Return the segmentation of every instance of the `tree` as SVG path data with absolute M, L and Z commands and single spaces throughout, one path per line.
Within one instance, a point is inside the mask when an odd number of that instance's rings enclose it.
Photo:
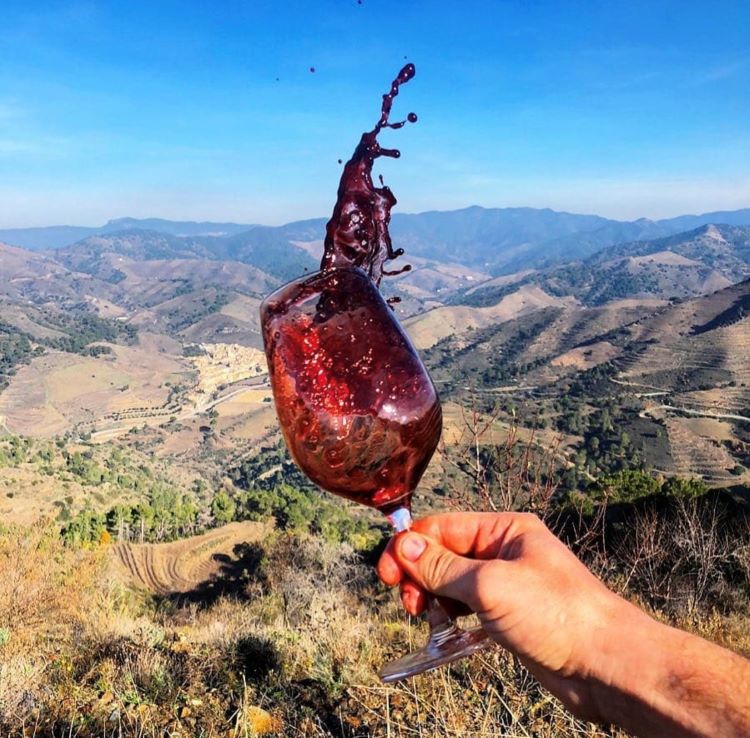
M 684 479 L 675 477 L 667 480 L 662 487 L 662 492 L 669 496 L 680 498 L 695 498 L 704 495 L 708 490 L 707 486 L 701 479 Z
M 231 522 L 234 519 L 236 511 L 236 505 L 233 499 L 224 490 L 220 490 L 215 496 L 211 505 L 211 511 L 213 516 L 217 523 L 224 524 Z
M 637 470 L 625 470 L 612 475 L 603 476 L 589 488 L 589 493 L 593 500 L 608 500 L 612 502 L 627 502 L 656 494 L 661 491 L 661 485 L 659 481 L 648 474 Z

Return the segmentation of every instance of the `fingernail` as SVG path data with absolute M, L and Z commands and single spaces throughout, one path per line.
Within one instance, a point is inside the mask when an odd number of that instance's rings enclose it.
M 401 541 L 400 550 L 402 555 L 407 561 L 415 562 L 421 555 L 425 549 L 427 544 L 426 540 L 422 537 L 416 534 L 409 534 Z

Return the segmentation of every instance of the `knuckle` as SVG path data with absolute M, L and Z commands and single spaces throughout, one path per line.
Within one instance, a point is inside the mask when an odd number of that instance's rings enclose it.
M 521 518 L 524 525 L 527 529 L 533 531 L 546 529 L 546 525 L 538 515 L 534 513 L 527 512 L 525 513 L 520 513 Z
M 449 576 L 451 559 L 451 555 L 444 551 L 436 551 L 426 558 L 423 573 L 426 583 L 431 587 L 438 587 L 446 582 Z

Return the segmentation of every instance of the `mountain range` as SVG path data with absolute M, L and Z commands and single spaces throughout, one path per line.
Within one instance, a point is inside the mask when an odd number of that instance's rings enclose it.
M 405 249 L 413 270 L 382 282 L 385 293 L 402 298 L 396 310 L 427 363 L 446 403 L 447 437 L 461 424 L 450 415 L 468 402 L 464 393 L 473 386 L 488 410 L 498 402 L 529 427 L 564 433 L 564 454 L 577 456 L 599 432 L 594 422 L 604 405 L 618 413 L 618 434 L 592 456 L 584 474 L 616 468 L 622 447 L 668 473 L 697 474 L 721 484 L 732 482 L 750 462 L 750 437 L 742 425 L 750 409 L 750 381 L 744 353 L 750 342 L 750 224 L 750 211 L 626 223 L 550 211 L 473 209 L 394 217 L 393 240 Z M 318 218 L 277 227 L 126 219 L 109 223 L 70 244 L 71 230 L 58 232 L 57 248 L 32 249 L 0 244 L 0 423 L 18 432 L 46 434 L 103 427 L 102 433 L 123 433 L 147 416 L 157 426 L 172 417 L 191 418 L 189 437 L 198 442 L 206 424 L 190 403 L 209 408 L 226 389 L 226 434 L 251 444 L 275 429 L 267 390 L 250 388 L 243 402 L 232 400 L 248 365 L 261 372 L 259 305 L 264 296 L 288 279 L 319 268 L 324 221 Z M 39 248 L 38 232 L 13 231 L 6 240 L 22 241 L 25 233 Z
M 453 262 L 497 276 L 532 267 L 538 268 L 573 259 L 583 259 L 608 246 L 669 236 L 708 224 L 750 225 L 750 209 L 715 212 L 657 220 L 617 221 L 594 215 L 584 215 L 529 208 L 483 208 L 475 206 L 459 210 L 394 215 L 390 226 L 394 241 L 411 255 L 442 262 Z M 262 268 L 269 267 L 282 279 L 315 265 L 313 257 L 303 258 L 295 244 L 312 244 L 322 240 L 326 219 L 322 218 L 294 222 L 277 227 L 246 224 L 122 218 L 110 221 L 100 227 L 55 226 L 38 228 L 0 230 L 0 241 L 34 250 L 62 249 L 86 239 L 138 231 L 163 234 L 161 250 L 141 257 L 187 256 L 243 261 Z
M 712 292 L 750 277 L 750 226 L 709 225 L 663 238 L 620 244 L 602 249 L 583 259 L 572 259 L 562 264 L 539 270 L 528 269 L 481 283 L 453 296 L 452 302 L 479 306 L 490 305 L 524 285 L 534 284 L 553 296 L 574 296 L 586 305 L 600 305 L 617 298 L 644 298 L 679 299 Z
M 181 236 L 137 228 L 90 236 L 70 246 L 42 252 L 7 245 L 0 247 L 0 269 L 6 279 L 0 285 L 0 299 L 45 307 L 48 312 L 94 311 L 101 318 L 125 320 L 135 328 L 146 326 L 189 341 L 224 341 L 260 347 L 257 308 L 263 296 L 285 281 L 318 267 L 323 242 L 314 239 L 314 220 L 278 228 L 259 227 L 230 236 Z M 398 310 L 402 318 L 409 318 L 419 346 L 427 347 L 444 337 L 472 327 L 485 326 L 556 305 L 575 304 L 594 307 L 625 299 L 644 301 L 684 299 L 718 290 L 750 277 L 750 226 L 711 225 L 657 239 L 607 246 L 586 257 L 536 269 L 530 264 L 520 271 L 495 277 L 490 270 L 414 255 L 412 272 L 384 281 L 385 292 L 402 298 Z

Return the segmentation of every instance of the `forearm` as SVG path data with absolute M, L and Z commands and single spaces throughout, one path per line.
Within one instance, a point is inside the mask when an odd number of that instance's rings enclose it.
M 750 661 L 698 637 L 658 623 L 644 614 L 631 612 L 624 624 L 613 631 L 608 663 L 618 665 L 600 673 L 595 681 L 594 698 L 601 716 L 605 721 L 614 723 L 642 738 L 745 738 L 750 735 Z

